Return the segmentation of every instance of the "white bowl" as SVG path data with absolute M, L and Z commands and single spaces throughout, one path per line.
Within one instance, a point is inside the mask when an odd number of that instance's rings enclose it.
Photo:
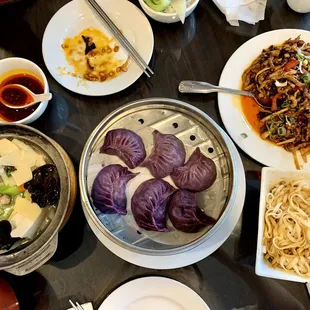
M 287 2 L 290 8 L 295 11 L 299 13 L 306 13 L 310 12 L 310 0 L 287 0 Z
M 24 58 L 12 57 L 0 60 L 0 77 L 11 71 L 16 70 L 23 70 L 28 71 L 32 73 L 41 80 L 44 86 L 44 93 L 49 92 L 49 88 L 48 83 L 46 77 L 41 69 L 34 63 Z M 39 118 L 43 113 L 46 109 L 49 101 L 43 101 L 34 112 L 27 117 L 18 121 L 9 123 L 24 124 L 28 124 L 33 122 Z M 8 123 L 0 119 L 0 124 Z
M 310 180 L 310 172 L 302 170 L 282 170 L 274 168 L 263 168 L 262 171 L 261 189 L 260 194 L 259 217 L 258 233 L 255 272 L 257 275 L 272 278 L 298 282 L 310 282 L 310 277 L 303 277 L 284 271 L 270 267 L 263 257 L 263 246 L 262 244 L 264 228 L 264 219 L 266 203 L 266 196 L 274 185 L 280 181 L 283 180 L 291 181 L 305 179 Z
M 159 22 L 166 23 L 175 23 L 180 21 L 180 20 L 179 16 L 175 13 L 167 13 L 159 12 L 155 11 L 148 6 L 144 1 L 145 0 L 139 0 L 139 2 L 142 8 L 146 14 L 155 20 Z M 198 4 L 200 0 L 194 0 L 190 6 L 186 9 L 186 15 L 184 16 L 188 17 L 194 10 Z

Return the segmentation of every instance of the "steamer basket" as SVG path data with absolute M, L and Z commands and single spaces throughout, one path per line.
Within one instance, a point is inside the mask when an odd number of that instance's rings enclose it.
M 117 244 L 129 250 L 148 255 L 172 255 L 189 250 L 204 242 L 214 234 L 220 228 L 235 200 L 237 182 L 236 165 L 234 157 L 221 133 L 215 127 L 212 120 L 205 113 L 190 105 L 176 100 L 161 98 L 152 98 L 134 102 L 124 106 L 111 113 L 98 125 L 89 138 L 83 151 L 80 166 L 79 177 L 82 203 L 84 211 L 101 233 Z M 188 158 L 196 147 L 200 147 L 202 153 L 214 160 L 217 168 L 217 179 L 210 189 L 197 194 L 197 204 L 207 214 L 215 218 L 217 222 L 212 227 L 208 227 L 195 234 L 184 233 L 176 230 L 168 219 L 168 227 L 171 231 L 162 233 L 143 230 L 137 226 L 132 214 L 130 204 L 131 198 L 136 188 L 144 181 L 152 177 L 146 168 L 135 168 L 130 171 L 141 173 L 128 183 L 126 191 L 128 215 L 124 216 L 112 214 L 104 214 L 95 208 L 90 197 L 90 191 L 94 180 L 97 174 L 103 166 L 118 163 L 124 165 L 117 157 L 98 153 L 107 131 L 118 128 L 125 128 L 134 131 L 143 138 L 148 156 L 153 148 L 153 137 L 152 132 L 156 129 L 162 133 L 175 134 L 184 144 Z M 168 177 L 164 179 L 173 184 L 171 179 Z

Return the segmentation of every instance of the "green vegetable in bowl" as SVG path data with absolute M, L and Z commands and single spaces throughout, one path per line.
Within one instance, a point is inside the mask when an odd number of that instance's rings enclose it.
M 4 170 L 6 173 L 7 177 L 11 177 L 12 176 L 12 172 L 16 171 L 16 168 L 13 166 L 4 166 Z
M 15 196 L 19 195 L 21 193 L 18 188 L 17 186 L 3 185 L 1 185 L 0 188 L 0 194 L 4 195 Z
M 0 205 L 0 221 L 3 220 L 8 220 L 14 209 L 14 206 L 12 205 Z
M 161 12 L 168 8 L 168 7 L 171 3 L 171 0 L 144 0 L 144 1 L 149 7 L 155 11 L 160 12 Z

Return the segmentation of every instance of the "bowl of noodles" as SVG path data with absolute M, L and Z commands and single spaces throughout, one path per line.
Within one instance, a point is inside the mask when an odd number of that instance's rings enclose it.
M 299 282 L 310 282 L 310 172 L 294 170 L 293 171 L 281 170 L 273 168 L 263 168 L 259 211 L 259 221 L 255 273 L 258 275 L 273 278 Z
M 303 169 L 310 170 L 310 162 L 309 158 L 310 152 L 310 31 L 295 29 L 282 29 L 264 33 L 253 38 L 241 46 L 231 57 L 224 68 L 220 81 L 220 86 L 245 90 L 253 93 L 263 107 L 259 106 L 253 98 L 241 96 L 222 94 L 218 95 L 220 113 L 226 128 L 233 139 L 246 153 L 259 162 L 267 166 L 283 169 Z

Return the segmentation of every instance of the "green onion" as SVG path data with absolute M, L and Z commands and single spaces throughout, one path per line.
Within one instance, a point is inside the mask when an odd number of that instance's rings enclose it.
M 297 60 L 302 62 L 305 58 L 303 57 L 305 56 L 297 53 L 296 56 Z
M 285 136 L 286 134 L 286 129 L 283 127 L 279 127 L 277 130 L 278 135 L 281 136 Z
M 305 74 L 301 76 L 301 78 L 305 84 L 306 84 L 310 83 L 310 74 Z
M 276 128 L 273 127 L 275 127 L 275 123 L 272 123 L 270 126 L 269 132 L 270 131 L 272 133 L 276 131 Z
M 292 123 L 296 122 L 296 118 L 294 117 L 289 117 L 289 121 Z
M 291 103 L 287 100 L 285 101 L 281 104 L 281 108 L 284 108 L 289 106 L 290 104 Z

